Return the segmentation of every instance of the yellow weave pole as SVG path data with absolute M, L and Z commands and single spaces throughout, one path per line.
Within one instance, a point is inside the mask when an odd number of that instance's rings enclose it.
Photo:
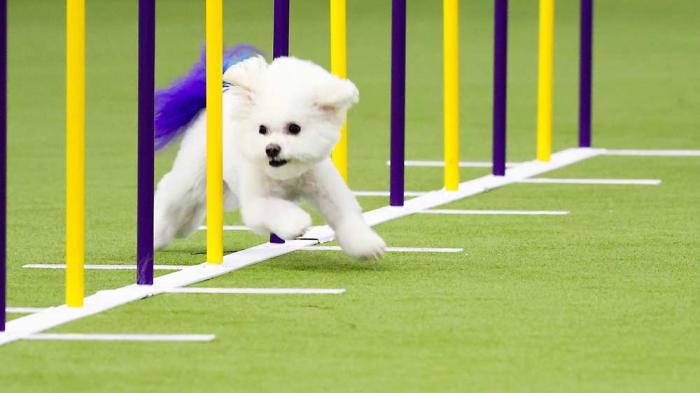
M 539 29 L 539 56 L 538 79 L 538 101 L 537 124 L 537 160 L 542 161 L 549 161 L 551 157 L 552 143 L 552 119 L 553 63 L 554 27 L 554 0 L 540 0 Z
M 331 72 L 336 75 L 342 78 L 347 78 L 347 54 L 346 23 L 346 0 L 330 0 L 330 14 Z M 341 136 L 332 153 L 332 159 L 337 169 L 347 184 L 348 178 L 348 146 L 347 121 L 342 125 Z
M 67 0 L 66 7 L 66 142 L 66 304 L 71 307 L 82 307 L 84 295 L 84 213 L 85 207 L 84 188 L 85 142 L 85 4 L 84 0 Z
M 207 125 L 207 261 L 211 264 L 223 264 L 223 184 L 222 109 L 223 39 L 223 13 L 222 0 L 206 0 L 206 97 Z
M 443 0 L 443 48 L 444 104 L 444 173 L 445 189 L 451 191 L 458 191 L 459 183 L 459 57 L 459 28 L 458 24 L 459 0 Z

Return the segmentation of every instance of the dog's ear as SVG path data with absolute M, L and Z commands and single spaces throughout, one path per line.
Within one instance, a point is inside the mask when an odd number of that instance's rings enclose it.
M 323 110 L 329 112 L 337 112 L 346 110 L 359 101 L 359 92 L 356 86 L 349 80 L 332 76 L 320 86 L 316 96 L 316 105 Z
M 261 76 L 268 66 L 266 60 L 261 56 L 254 56 L 230 67 L 226 70 L 223 76 L 223 81 L 238 89 L 244 93 L 251 99 L 257 89 Z

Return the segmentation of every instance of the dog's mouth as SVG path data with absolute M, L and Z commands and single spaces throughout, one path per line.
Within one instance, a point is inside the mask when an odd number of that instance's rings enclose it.
M 281 159 L 272 159 L 269 161 L 269 165 L 272 167 L 276 167 L 274 168 L 280 167 L 286 164 L 287 164 L 287 160 Z

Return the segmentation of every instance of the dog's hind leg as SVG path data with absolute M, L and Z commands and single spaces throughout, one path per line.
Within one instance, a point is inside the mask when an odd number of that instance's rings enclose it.
M 176 237 L 185 237 L 192 233 L 202 222 L 206 213 L 206 157 L 205 118 L 202 114 L 186 133 L 172 168 L 159 182 L 155 197 L 154 218 L 154 248 L 159 249 L 164 248 Z

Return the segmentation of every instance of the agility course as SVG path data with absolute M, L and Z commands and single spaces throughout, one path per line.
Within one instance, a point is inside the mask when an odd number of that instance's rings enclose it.
M 66 307 L 82 307 L 84 302 L 85 194 L 85 4 L 84 0 L 69 0 L 66 4 L 67 18 L 66 45 L 66 136 Z M 402 211 L 376 210 L 365 214 L 371 225 L 408 215 L 493 188 L 505 185 L 600 154 L 605 151 L 563 152 L 561 161 L 549 166 L 537 165 L 533 167 L 525 165 L 512 169 L 511 178 L 504 181 L 487 177 L 459 185 L 459 93 L 458 0 L 446 0 L 444 4 L 443 20 L 444 130 L 444 191 L 419 197 Z M 137 257 L 137 285 L 154 285 L 153 230 L 154 115 L 155 33 L 155 0 L 139 1 L 139 78 L 138 127 L 139 143 Z M 223 265 L 223 176 L 222 99 L 221 95 L 223 60 L 223 5 L 221 0 L 208 0 L 206 7 L 207 158 L 207 265 Z M 397 0 L 392 3 L 392 65 L 390 206 L 404 207 L 406 36 L 406 0 Z M 552 0 L 544 0 L 540 3 L 537 134 L 537 160 L 545 163 L 551 161 L 552 129 L 553 31 L 554 5 Z M 494 81 L 493 176 L 505 176 L 507 61 L 507 27 L 508 1 L 495 1 L 494 13 Z M 331 54 L 332 70 L 342 77 L 346 76 L 345 2 L 334 1 L 331 7 Z M 276 0 L 274 4 L 274 24 L 273 57 L 289 56 L 290 0 Z M 581 64 L 591 64 L 592 2 L 583 0 L 581 4 Z M 343 127 L 341 141 L 333 159 L 347 181 L 347 128 Z M 327 226 L 310 230 L 304 237 L 314 243 L 327 242 L 333 238 L 332 231 Z M 588 92 L 582 99 L 581 107 L 590 107 L 590 68 L 581 67 L 581 90 Z M 143 297 L 173 289 L 172 284 L 164 289 L 141 293 Z M 580 116 L 580 122 L 590 123 L 590 111 Z M 46 327 L 36 324 L 36 331 L 54 326 L 57 322 L 50 322 Z M 285 244 L 273 234 L 270 244 Z M 121 304 L 122 300 L 109 299 L 107 303 Z M 580 125 L 580 132 L 590 133 L 590 129 Z M 590 136 L 580 136 L 579 140 L 590 140 Z M 126 302 L 133 300 L 133 295 L 124 297 Z
M 526 326 L 528 331 L 540 330 L 576 348 L 591 346 L 596 340 L 609 344 L 615 342 L 615 334 L 605 334 L 603 337 L 584 334 L 582 341 L 565 341 L 569 333 L 558 335 L 558 332 L 588 332 L 598 325 L 576 317 L 575 314 L 601 313 L 613 326 L 623 326 L 629 320 L 616 320 L 614 310 L 631 306 L 631 310 L 641 313 L 645 309 L 639 305 L 646 295 L 634 290 L 633 281 L 623 281 L 620 290 L 630 291 L 629 296 L 612 290 L 616 280 L 626 275 L 637 277 L 656 288 L 663 283 L 672 283 L 656 276 L 634 275 L 633 269 L 604 267 L 609 260 L 627 261 L 624 266 L 641 266 L 633 261 L 645 261 L 649 254 L 648 262 L 640 264 L 645 272 L 645 265 L 654 271 L 664 271 L 652 261 L 662 261 L 667 257 L 656 254 L 657 246 L 644 246 L 637 239 L 664 245 L 668 235 L 668 241 L 681 244 L 678 249 L 669 251 L 679 264 L 673 264 L 675 270 L 685 271 L 681 262 L 687 261 L 688 249 L 683 244 L 691 241 L 692 229 L 685 235 L 675 236 L 680 228 L 691 228 L 679 214 L 698 192 L 685 189 L 691 185 L 678 181 L 697 167 L 697 151 L 688 149 L 697 146 L 697 137 L 681 133 L 685 139 L 667 140 L 665 145 L 653 136 L 656 131 L 642 131 L 631 125 L 621 139 L 609 136 L 616 131 L 606 125 L 607 120 L 600 121 L 604 130 L 601 134 L 596 127 L 596 148 L 589 148 L 591 130 L 591 41 L 584 38 L 591 33 L 592 13 L 586 11 L 588 2 L 578 3 L 576 9 L 557 2 L 557 6 L 564 6 L 564 22 L 557 22 L 558 27 L 575 16 L 582 30 L 557 32 L 555 44 L 566 42 L 576 49 L 576 55 L 558 60 L 554 51 L 553 71 L 570 81 L 563 83 L 570 88 L 572 83 L 577 87 L 568 94 L 577 98 L 565 102 L 577 109 L 564 112 L 567 117 L 575 119 L 575 133 L 567 120 L 567 132 L 561 132 L 562 117 L 557 117 L 557 109 L 563 106 L 556 102 L 557 90 L 548 95 L 555 103 L 549 114 L 551 135 L 549 149 L 554 152 L 549 160 L 529 161 L 538 156 L 545 145 L 534 136 L 540 134 L 540 114 L 532 110 L 542 106 L 518 104 L 518 95 L 524 91 L 518 81 L 518 73 L 513 74 L 513 69 L 524 70 L 523 63 L 528 65 L 528 72 L 537 74 L 538 62 L 525 62 L 517 58 L 525 51 L 519 38 L 524 31 L 532 32 L 533 23 L 538 29 L 528 38 L 537 42 L 537 36 L 543 31 L 539 29 L 539 9 L 531 3 L 527 8 L 512 3 L 510 15 L 507 10 L 507 1 L 490 2 L 488 9 L 472 5 L 460 14 L 462 21 L 459 32 L 460 43 L 454 42 L 452 48 L 460 48 L 462 42 L 484 41 L 480 44 L 488 48 L 488 54 L 474 60 L 474 53 L 461 47 L 459 56 L 453 56 L 461 61 L 456 69 L 486 60 L 494 65 L 479 73 L 484 83 L 474 84 L 474 67 L 456 74 L 469 88 L 459 90 L 459 100 L 454 97 L 453 109 L 431 106 L 438 109 L 424 120 L 417 116 L 415 99 L 417 71 L 427 64 L 414 57 L 421 49 L 410 45 L 428 26 L 436 32 L 430 37 L 421 38 L 436 49 L 439 57 L 453 52 L 447 49 L 448 38 L 456 34 L 443 15 L 456 3 L 447 1 L 429 13 L 427 5 L 397 2 L 391 14 L 385 9 L 379 13 L 399 40 L 403 34 L 405 42 L 393 41 L 392 50 L 388 39 L 382 41 L 385 63 L 374 66 L 387 82 L 374 88 L 374 75 L 363 84 L 363 75 L 369 75 L 365 65 L 353 63 L 354 53 L 367 53 L 354 38 L 360 29 L 367 29 L 364 43 L 371 32 L 371 22 L 377 24 L 372 18 L 353 31 L 353 24 L 373 10 L 369 5 L 350 5 L 347 27 L 349 28 L 346 40 L 349 45 L 347 58 L 351 66 L 346 71 L 349 78 L 359 82 L 363 103 L 358 108 L 359 113 L 351 113 L 347 135 L 347 161 L 342 159 L 344 153 L 334 153 L 334 160 L 339 165 L 347 163 L 346 177 L 359 193 L 391 196 L 388 207 L 384 198 L 364 197 L 361 201 L 367 212 L 365 218 L 373 224 L 381 224 L 380 231 L 386 231 L 390 246 L 410 248 L 415 251 L 409 252 L 390 252 L 385 260 L 369 267 L 362 267 L 362 263 L 343 259 L 344 257 L 330 249 L 317 249 L 316 253 L 306 252 L 307 247 L 332 240 L 332 232 L 322 226 L 314 227 L 308 239 L 288 242 L 285 245 L 260 244 L 263 240 L 243 231 L 207 231 L 207 244 L 210 236 L 214 236 L 214 245 L 208 244 L 206 250 L 214 254 L 205 256 L 197 251 L 204 250 L 204 233 L 175 247 L 175 252 L 160 252 L 154 256 L 158 265 L 153 266 L 152 239 L 148 234 L 148 214 L 140 213 L 132 216 L 139 219 L 139 250 L 134 260 L 135 219 L 125 236 L 117 235 L 123 246 L 101 252 L 90 251 L 90 239 L 86 244 L 89 270 L 95 264 L 132 266 L 120 274 L 118 271 L 87 272 L 86 293 L 89 294 L 82 308 L 61 306 L 9 320 L 8 333 L 13 334 L 19 326 L 26 338 L 42 339 L 32 329 L 39 322 L 58 317 L 65 318 L 60 324 L 90 315 L 95 315 L 42 338 L 55 339 L 65 333 L 64 339 L 77 338 L 68 334 L 84 333 L 84 337 L 109 338 L 99 334 L 144 333 L 167 335 L 168 333 L 187 333 L 197 339 L 207 340 L 217 336 L 213 344 L 228 343 L 221 353 L 217 348 L 212 351 L 217 357 L 227 354 L 239 360 L 251 359 L 255 363 L 260 362 L 237 342 L 229 346 L 239 333 L 248 337 L 256 337 L 256 329 L 274 343 L 290 339 L 290 334 L 303 326 L 307 339 L 293 338 L 288 348 L 296 356 L 315 338 L 324 336 L 324 325 L 348 335 L 348 338 L 320 343 L 313 351 L 315 358 L 329 360 L 331 348 L 339 348 L 343 356 L 349 356 L 340 362 L 343 366 L 359 372 L 365 368 L 352 363 L 350 338 L 367 339 L 375 325 L 377 337 L 388 344 L 380 344 L 370 338 L 368 344 L 390 349 L 394 362 L 412 358 L 411 354 L 420 354 L 422 344 L 446 357 L 435 361 L 450 370 L 453 362 L 459 362 L 475 372 L 485 372 L 477 386 L 488 389 L 498 385 L 488 377 L 494 370 L 488 364 L 475 367 L 468 356 L 449 349 L 452 345 L 474 350 L 475 358 L 489 359 L 492 344 L 501 349 L 501 338 L 523 348 L 537 342 L 537 336 L 524 339 L 511 323 L 518 320 Z M 329 38 L 325 49 L 336 48 L 336 51 L 318 51 L 314 40 L 311 44 L 303 44 L 302 21 L 321 20 L 325 16 L 326 37 L 329 30 L 339 43 L 345 34 L 332 28 L 342 23 L 345 8 L 341 2 L 333 2 L 321 14 L 310 12 L 308 4 L 276 2 L 275 7 L 268 3 L 250 18 L 266 16 L 266 41 L 260 40 L 260 48 L 271 47 L 269 38 L 275 37 L 273 55 L 286 53 L 314 59 L 322 64 L 335 53 L 346 54 L 341 44 L 331 45 L 335 40 Z M 64 290 L 61 282 L 62 269 L 39 270 L 20 267 L 28 263 L 57 263 L 57 258 L 30 253 L 29 251 L 11 251 L 8 258 L 17 267 L 10 268 L 9 307 L 43 307 L 60 304 L 56 292 Z M 153 51 L 148 49 L 148 39 L 140 38 L 140 98 L 139 129 L 143 131 L 138 147 L 145 150 L 138 154 L 140 169 L 154 173 L 153 158 L 149 159 L 147 151 L 153 152 L 152 124 L 147 119 L 153 116 L 146 109 L 152 107 L 153 86 L 162 86 L 187 67 L 186 64 L 196 57 L 202 41 L 192 40 L 191 56 L 184 56 L 177 66 L 171 65 L 159 69 L 162 63 L 156 63 L 159 73 L 166 70 L 166 75 L 153 79 L 147 64 L 154 64 Z M 252 296 L 258 292 L 287 293 L 279 289 L 318 289 L 320 292 L 341 295 L 332 297 L 256 300 L 256 297 L 232 299 L 228 295 L 209 293 L 188 296 L 182 292 L 202 289 L 202 287 L 186 287 L 203 280 L 217 277 L 210 289 L 226 289 L 231 295 Z M 657 217 L 654 221 L 668 226 L 668 232 L 644 231 L 647 221 L 633 213 L 645 205 L 645 200 L 670 201 L 673 194 L 679 206 L 665 210 L 664 218 Z M 545 316 L 542 326 L 536 322 L 539 315 L 526 305 L 515 300 L 529 293 L 534 305 L 550 310 L 563 310 L 563 314 L 557 314 L 566 323 L 575 323 L 570 330 Z M 663 196 L 654 190 L 658 187 L 542 184 L 559 179 L 593 183 L 593 180 L 607 180 L 624 184 L 659 184 L 655 178 L 663 178 L 659 190 L 664 190 Z M 39 273 L 49 289 L 46 294 L 34 295 L 35 298 L 21 295 L 26 289 L 15 283 Z M 438 97 L 448 96 L 443 84 L 454 86 L 447 72 L 441 73 L 450 61 L 438 61 L 436 77 L 429 79 L 435 87 L 429 91 Z M 620 252 L 610 246 L 617 243 L 603 235 L 610 227 L 612 232 L 627 230 L 630 223 L 635 221 L 637 228 L 622 236 L 630 244 Z M 152 200 L 153 179 L 141 179 L 145 188 L 139 188 L 139 209 L 147 212 L 149 199 Z M 488 107 L 488 120 L 475 126 L 472 114 L 483 112 L 469 103 L 473 95 L 482 95 L 483 106 Z M 690 295 L 687 286 L 695 276 L 688 273 L 686 279 L 673 274 L 676 290 L 669 289 L 668 296 Z M 558 361 L 574 359 L 563 350 L 559 353 L 552 344 L 553 358 L 534 372 L 541 377 L 554 376 L 543 370 Z M 24 341 L 2 348 L 9 356 L 20 353 L 30 346 L 35 350 L 48 343 Z M 466 102 L 472 108 L 466 117 L 463 113 L 459 127 L 448 127 L 447 118 L 454 119 L 454 104 L 463 105 Z M 390 73 L 389 53 L 405 59 L 405 81 L 397 77 L 401 70 Z M 404 341 L 399 333 L 399 326 L 409 326 L 412 322 L 410 315 L 423 315 L 425 331 L 408 328 Z M 148 284 L 148 272 L 171 266 L 177 273 L 156 275 L 153 285 L 125 285 L 134 281 L 134 270 L 139 284 Z M 501 329 L 502 335 L 495 342 L 478 333 L 479 340 L 473 334 L 479 327 Z M 491 26 L 490 29 L 475 35 L 474 28 L 464 20 L 481 10 L 479 26 Z M 179 313 L 177 326 L 159 320 L 158 309 Z M 438 324 L 450 311 L 469 314 L 469 319 L 475 318 L 473 324 L 456 315 L 445 327 Z M 203 321 L 183 321 L 189 318 L 186 313 L 204 311 L 209 306 L 215 308 Z M 236 216 L 226 215 L 218 224 L 207 222 L 206 228 L 223 227 L 238 223 Z M 605 67 L 596 65 L 596 76 L 599 71 L 604 75 L 599 88 L 609 92 L 612 87 Z M 546 211 L 555 217 L 520 218 L 506 216 L 517 211 L 527 214 Z M 555 174 L 555 178 L 541 178 L 538 175 L 579 162 L 579 166 Z M 633 340 L 625 349 L 609 356 L 622 356 L 624 359 L 634 359 Z M 423 293 L 429 299 L 442 298 L 443 304 L 434 305 L 434 312 L 429 311 L 430 303 L 417 297 Z M 537 119 L 537 126 L 525 130 L 519 118 Z M 594 120 L 610 118 L 612 109 L 597 110 Z M 342 76 L 342 60 L 331 61 L 329 67 Z M 10 250 L 23 239 L 13 238 L 13 225 L 9 222 Z M 635 155 L 688 155 L 684 158 L 653 157 L 634 158 Z M 598 93 L 599 84 L 596 84 L 596 102 L 610 103 L 610 99 Z M 508 123 L 508 157 L 517 163 L 506 162 L 505 130 Z M 666 325 L 651 317 L 645 321 L 663 330 Z M 108 347 L 92 347 L 112 344 L 84 344 L 101 354 Z M 428 338 L 431 331 L 444 338 L 444 342 L 432 342 Z M 13 202 L 22 204 L 17 194 L 10 194 L 10 212 L 13 213 Z M 139 24 L 142 33 L 155 30 L 155 24 Z M 90 226 L 90 212 L 96 213 L 87 206 L 88 233 L 97 228 L 95 223 Z M 692 319 L 674 320 L 679 329 L 692 323 Z M 598 208 L 614 211 L 612 220 L 597 212 Z M 589 296 L 603 296 L 609 300 L 601 303 L 591 303 Z M 354 328 L 346 326 L 340 320 L 355 324 L 368 335 L 359 332 L 352 333 Z M 261 265 L 237 271 L 241 267 L 280 256 Z M 278 39 L 280 32 L 291 30 L 291 45 L 288 39 Z M 221 251 L 221 265 L 199 264 L 206 261 L 216 262 L 217 252 Z M 676 312 L 693 310 L 689 297 L 685 308 L 672 308 Z M 450 190 L 448 179 L 456 174 L 456 190 Z M 605 55 L 612 54 L 603 46 L 603 55 L 595 57 L 606 65 Z M 167 151 L 165 158 L 158 158 L 155 167 L 158 176 L 158 165 L 173 155 Z M 505 351 L 525 363 L 529 356 Z M 457 135 L 462 144 L 447 143 L 450 135 Z M 578 141 L 583 149 L 576 148 L 560 152 L 562 147 L 574 145 Z M 378 371 L 368 379 L 379 384 L 382 379 Z M 136 120 L 134 100 L 126 107 Z M 431 159 L 444 162 L 433 169 L 428 168 Z M 227 11 L 222 19 L 237 18 L 235 11 Z M 587 362 L 573 362 L 595 374 L 595 367 L 586 368 Z M 694 379 L 689 376 L 676 382 L 680 387 Z M 271 380 L 280 381 L 293 370 L 285 371 Z M 572 240 L 580 230 L 583 246 Z M 133 204 L 119 203 L 120 209 L 134 209 Z M 565 252 L 567 242 L 574 242 L 572 253 Z M 583 304 L 577 312 L 567 307 L 570 304 Z M 403 65 L 401 61 L 390 62 L 395 71 Z M 121 177 L 134 179 L 135 168 Z M 634 330 L 627 333 L 638 338 L 645 333 Z M 523 366 L 514 366 L 509 370 L 518 375 Z M 536 18 L 524 29 L 521 20 Z M 276 368 L 283 359 L 272 359 L 270 365 Z M 383 118 L 379 122 L 362 119 L 365 116 Z M 579 294 L 563 285 L 571 279 L 570 286 L 581 291 Z M 131 304 L 103 314 L 102 312 L 122 304 Z M 409 298 L 417 304 L 410 307 L 402 304 Z M 456 374 L 444 377 L 446 381 L 456 382 Z M 217 19 L 221 12 L 206 13 L 210 18 Z M 153 314 L 141 314 L 137 309 L 145 307 Z M 135 136 L 134 127 L 120 131 Z M 647 150 L 627 150 L 625 147 L 648 147 Z M 439 253 L 437 248 L 464 251 Z M 380 297 L 386 301 L 384 306 L 371 299 Z M 432 23 L 411 24 L 412 18 Z M 378 95 L 372 92 L 384 88 L 388 94 Z M 115 242 L 101 238 L 105 248 Z M 264 320 L 270 322 L 266 328 L 255 322 Z M 418 248 L 431 250 L 430 253 L 415 253 Z M 380 315 L 390 315 L 394 321 L 385 321 Z M 107 6 L 93 6 L 106 14 Z M 432 380 L 428 372 L 415 374 Z M 178 363 L 167 359 L 168 348 L 165 363 L 174 366 Z M 405 385 L 397 381 L 392 384 L 395 389 Z M 427 276 L 425 280 L 416 279 L 416 273 Z M 89 144 L 91 128 L 88 120 L 87 135 Z M 336 322 L 327 319 L 326 312 L 331 313 Z M 608 12 L 619 12 L 619 9 L 608 6 Z M 506 66 L 509 68 L 509 83 L 506 84 Z M 603 26 L 610 28 L 610 20 L 603 20 Z M 221 77 L 219 71 L 211 74 L 213 79 Z M 647 251 L 630 252 L 634 246 Z M 320 379 L 327 382 L 331 374 L 325 374 Z M 485 165 L 487 168 L 472 168 L 472 164 Z M 232 36 L 226 33 L 226 42 L 231 44 Z M 583 281 L 574 281 L 571 277 L 580 275 Z M 245 25 L 245 28 L 256 32 L 257 27 Z M 416 381 L 417 377 L 406 376 L 406 381 Z M 376 361 L 367 364 L 380 370 Z M 367 312 L 355 322 L 350 322 L 356 316 Z M 624 112 L 615 122 L 625 121 Z M 120 224 L 120 231 L 127 231 L 127 225 Z M 440 47 L 440 38 L 443 35 L 445 48 Z M 207 43 L 221 48 L 224 43 Z M 401 113 L 406 105 L 405 117 L 394 114 Z M 226 328 L 212 328 L 222 322 Z M 380 116 L 376 116 L 376 109 L 381 104 Z M 404 200 L 406 194 L 419 196 Z M 473 135 L 470 130 L 477 128 L 481 131 Z M 493 213 L 503 215 L 502 218 L 487 215 Z M 309 29 L 320 27 L 308 22 Z M 395 78 L 389 87 L 389 74 Z M 273 326 L 282 329 L 271 334 Z M 496 188 L 504 189 L 488 193 L 483 193 Z M 135 154 L 123 154 L 133 160 Z M 87 170 L 90 171 L 89 147 Z M 87 200 L 97 200 L 97 193 Z M 522 382 L 528 378 L 512 377 Z M 430 125 L 415 126 L 424 121 Z M 7 59 L 12 62 L 12 49 Z M 672 367 L 673 361 L 661 368 Z M 381 177 L 372 175 L 374 172 L 382 173 Z M 146 296 L 148 300 L 133 302 Z M 286 9 L 286 18 L 279 17 Z M 598 146 L 611 146 L 610 149 L 598 148 Z M 128 321 L 131 318 L 135 321 L 132 327 Z M 129 149 L 136 146 L 133 143 L 127 144 Z M 93 74 L 91 81 L 100 80 Z M 12 78 L 9 91 L 12 98 Z M 506 101 L 506 86 L 510 100 Z M 565 279 L 556 285 L 555 279 Z M 232 313 L 236 317 L 221 317 Z M 568 370 L 558 370 L 568 376 Z M 10 161 L 14 150 L 9 149 Z M 360 302 L 353 306 L 347 301 Z M 637 28 L 636 35 L 645 30 Z M 467 269 L 469 275 L 459 274 Z M 149 15 L 144 8 L 141 15 Z M 549 89 L 556 89 L 557 81 Z M 662 280 L 654 283 L 654 276 Z M 486 284 L 494 286 L 493 290 L 487 288 Z M 405 92 L 405 103 L 400 93 Z M 671 346 L 682 353 L 682 348 Z M 657 343 L 648 344 L 656 349 Z M 155 49 L 155 36 L 151 35 Z M 392 144 L 388 139 L 391 130 Z M 514 63 L 507 62 L 515 56 Z M 88 171 L 88 196 L 90 186 Z M 473 199 L 464 197 L 480 195 Z M 253 370 L 250 375 L 260 375 Z M 164 386 L 174 386 L 168 381 Z M 478 146 L 471 146 L 479 139 Z M 552 200 L 552 193 L 559 194 Z M 462 326 L 453 333 L 455 326 Z M 300 368 L 303 375 L 310 375 Z M 14 130 L 10 127 L 10 139 Z M 512 244 L 503 240 L 506 236 Z M 367 291 L 366 298 L 360 292 Z M 243 370 L 252 371 L 245 365 Z M 216 29 L 209 24 L 207 29 Z M 392 166 L 387 168 L 387 159 Z M 594 244 L 602 245 L 597 250 Z M 500 296 L 497 290 L 505 291 Z M 88 51 L 88 73 L 90 68 Z M 510 115 L 506 123 L 506 112 Z M 432 140 L 433 145 L 424 144 Z M 201 387 L 193 382 L 189 385 Z M 354 157 L 367 162 L 359 162 Z M 482 160 L 475 162 L 462 160 Z

